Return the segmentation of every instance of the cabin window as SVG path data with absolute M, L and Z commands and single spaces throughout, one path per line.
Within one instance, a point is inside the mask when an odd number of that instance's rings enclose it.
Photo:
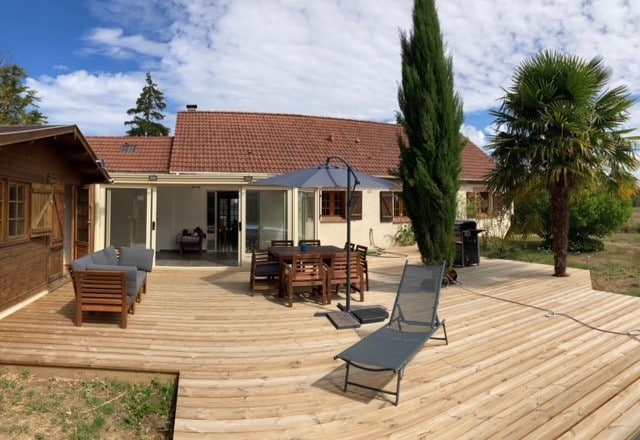
M 341 221 L 346 220 L 347 216 L 347 191 L 322 191 L 322 221 Z M 352 207 L 351 220 L 358 220 L 362 219 L 362 191 L 354 191 L 352 195 Z
M 8 182 L 8 196 L 7 200 L 8 210 L 7 222 L 8 226 L 8 239 L 23 238 L 27 232 L 27 195 L 28 193 L 26 184 L 12 182 Z

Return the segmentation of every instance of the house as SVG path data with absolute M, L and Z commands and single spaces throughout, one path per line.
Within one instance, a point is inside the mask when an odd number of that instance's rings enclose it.
M 89 185 L 109 182 L 110 178 L 77 126 L 0 126 L 0 314 L 23 302 L 54 289 L 67 280 L 65 266 L 73 259 L 90 251 L 93 230 L 89 227 L 92 217 Z
M 272 239 L 320 238 L 323 243 L 343 246 L 345 241 L 345 191 L 333 188 L 309 189 L 258 186 L 253 182 L 272 176 L 324 164 L 332 155 L 344 158 L 355 170 L 399 183 L 394 174 L 399 162 L 398 137 L 402 132 L 398 125 L 336 118 L 280 114 L 200 111 L 194 106 L 188 106 L 188 110 L 178 113 L 174 136 L 165 138 L 89 137 L 89 142 L 113 178 L 113 183 L 96 185 L 96 208 L 101 214 L 95 224 L 96 247 L 111 245 L 149 246 L 157 250 L 177 250 L 180 233 L 200 227 L 207 234 L 202 249 L 236 265 L 247 260 L 252 248 L 266 248 Z M 369 246 L 389 247 L 400 227 L 409 223 L 398 188 L 394 192 L 357 188 L 352 225 L 352 241 Z M 480 197 L 490 203 L 483 176 L 493 167 L 492 160 L 479 148 L 468 141 L 463 153 L 463 168 L 461 176 L 461 213 L 467 218 L 466 201 Z

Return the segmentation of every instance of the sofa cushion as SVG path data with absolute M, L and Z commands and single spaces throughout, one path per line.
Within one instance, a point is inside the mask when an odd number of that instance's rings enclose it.
M 115 266 L 118 265 L 118 260 L 115 248 L 113 246 L 94 252 L 91 256 L 94 264 L 109 265 Z
M 139 270 L 143 270 L 150 273 L 152 270 L 154 253 L 153 249 L 148 249 L 128 247 L 122 247 L 120 250 L 120 255 L 118 263 L 119 265 L 130 266 L 136 266 Z
M 145 280 L 144 276 L 140 277 L 138 274 L 139 272 L 135 266 L 118 266 L 94 264 L 88 264 L 85 270 L 100 271 L 105 271 L 124 272 L 127 280 L 127 296 L 136 296 Z M 142 274 L 146 276 L 146 272 L 141 272 Z
M 87 265 L 92 264 L 94 263 L 91 255 L 87 255 L 75 260 L 70 263 L 70 267 L 72 271 L 77 271 L 86 270 Z
M 107 260 L 107 264 L 112 265 L 118 265 L 118 258 L 115 247 L 114 246 L 110 246 L 102 250 Z
M 102 250 L 99 250 L 91 254 L 93 264 L 106 265 L 111 265 L 108 261 L 106 256 Z

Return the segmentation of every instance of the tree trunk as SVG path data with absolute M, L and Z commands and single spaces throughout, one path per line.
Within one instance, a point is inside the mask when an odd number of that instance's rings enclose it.
M 569 275 L 566 272 L 568 253 L 568 244 L 570 211 L 570 190 L 564 182 L 560 181 L 550 186 L 552 226 L 554 259 L 554 276 L 564 277 Z

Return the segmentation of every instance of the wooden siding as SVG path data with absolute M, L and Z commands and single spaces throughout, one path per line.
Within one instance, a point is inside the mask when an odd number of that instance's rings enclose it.
M 63 274 L 63 238 L 64 224 L 53 225 L 50 221 L 64 222 L 64 183 L 76 184 L 81 182 L 81 176 L 59 150 L 44 141 L 32 142 L 0 146 L 0 179 L 9 179 L 14 182 L 28 184 L 28 192 L 26 208 L 26 223 L 27 239 L 0 242 L 0 311 L 45 290 L 59 282 Z M 47 212 L 47 227 L 43 233 L 33 229 L 32 216 L 39 215 L 33 211 L 31 188 L 33 183 L 39 192 L 46 187 L 48 191 L 54 193 L 56 203 L 52 208 L 56 212 Z
M 9 307 L 47 288 L 47 280 L 48 266 L 47 259 L 48 251 L 46 237 L 38 237 L 33 239 L 0 247 L 0 311 Z
M 315 297 L 297 298 L 291 310 L 271 294 L 249 296 L 247 270 L 157 268 L 150 274 L 148 290 L 125 331 L 119 327 L 119 315 L 89 316 L 81 329 L 73 326 L 74 299 L 71 285 L 65 286 L 12 315 L 0 321 L 0 359 L 5 363 L 63 367 L 172 372 L 180 373 L 174 439 L 216 438 L 233 439 L 301 438 L 368 439 L 487 439 L 630 439 L 640 433 L 640 339 L 624 334 L 640 326 L 640 298 L 591 290 L 589 272 L 569 268 L 570 278 L 552 278 L 550 266 L 483 259 L 480 265 L 458 269 L 460 284 L 444 288 L 439 315 L 446 321 L 450 344 L 432 340 L 416 357 L 405 371 L 400 405 L 395 408 L 390 397 L 353 387 L 343 394 L 344 365 L 332 356 L 381 325 L 372 323 L 355 330 L 337 330 L 319 313 L 333 310 L 342 297 L 325 307 Z M 405 258 L 391 254 L 370 258 L 371 291 L 366 293 L 366 304 L 380 304 L 390 308 Z M 599 332 L 566 317 L 561 312 L 591 325 L 621 334 Z

